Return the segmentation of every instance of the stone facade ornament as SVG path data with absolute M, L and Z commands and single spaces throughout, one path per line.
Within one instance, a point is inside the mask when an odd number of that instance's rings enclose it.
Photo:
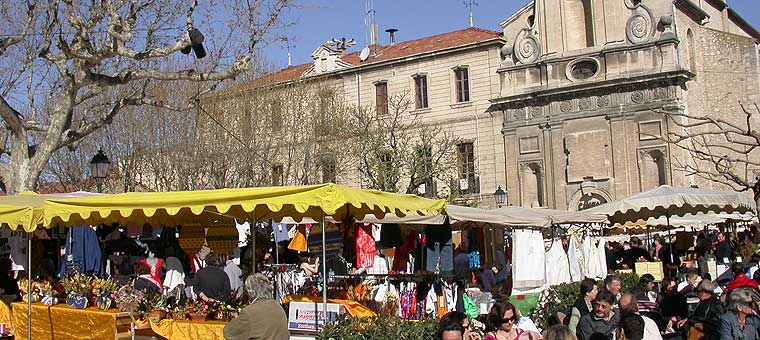
M 586 97 L 579 99 L 578 103 L 579 105 L 579 109 L 582 110 L 587 110 L 591 108 L 591 100 L 589 97 Z
M 514 46 L 507 43 L 500 49 L 500 54 L 501 60 L 500 67 L 505 68 L 503 67 L 507 67 L 514 66 L 513 56 L 514 52 Z
M 626 36 L 632 44 L 641 44 L 649 42 L 656 32 L 655 21 L 651 11 L 649 8 L 640 2 L 634 4 L 631 0 L 624 0 L 626 7 L 632 10 L 631 15 L 627 21 L 626 26 Z
M 564 113 L 568 112 L 572 110 L 572 102 L 569 100 L 565 100 L 560 103 L 560 111 Z
M 610 104 L 610 95 L 602 95 L 598 97 L 597 98 L 597 107 L 601 108 L 608 107 Z
M 644 99 L 644 95 L 643 91 L 638 90 L 631 93 L 631 101 L 634 103 L 643 103 Z
M 515 58 L 522 64 L 529 64 L 537 61 L 541 54 L 541 45 L 539 39 L 538 31 L 533 27 L 529 27 L 521 30 L 516 37 L 513 50 Z
M 529 109 L 530 114 L 532 118 L 536 118 L 541 117 L 543 116 L 543 112 L 542 107 L 540 103 L 534 103 Z
M 663 31 L 661 35 L 659 40 L 677 40 L 676 36 L 672 29 L 673 19 L 672 15 L 665 15 L 660 18 L 660 24 L 663 28 Z

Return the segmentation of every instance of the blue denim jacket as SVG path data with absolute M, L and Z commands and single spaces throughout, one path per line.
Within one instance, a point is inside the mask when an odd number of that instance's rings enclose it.
M 721 326 L 720 327 L 720 340 L 754 340 L 758 335 L 758 328 L 760 328 L 760 318 L 753 316 L 748 316 L 743 331 L 740 328 L 738 318 L 736 313 L 730 311 L 723 314 L 720 319 Z

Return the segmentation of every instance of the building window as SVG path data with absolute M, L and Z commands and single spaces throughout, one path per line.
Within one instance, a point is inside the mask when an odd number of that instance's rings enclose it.
M 418 169 L 416 169 L 417 174 L 416 174 L 422 183 L 418 189 L 418 192 L 426 197 L 434 197 L 437 192 L 433 172 L 433 166 L 432 147 L 429 145 L 418 145 L 416 148 L 416 152 L 418 159 Z
M 475 167 L 474 144 L 470 142 L 462 143 L 457 145 L 457 154 L 459 178 L 459 188 L 462 193 L 477 193 L 479 189 L 476 182 Z
M 416 102 L 415 109 L 421 109 L 428 108 L 428 85 L 427 76 L 419 74 L 414 76 L 415 92 L 415 104 Z
M 283 185 L 283 178 L 284 174 L 282 165 L 273 165 L 271 169 L 271 180 L 272 186 L 279 186 Z
M 387 82 L 379 82 L 375 84 L 376 92 L 376 113 L 379 115 L 387 115 L 389 111 L 388 108 L 388 95 Z
M 455 75 L 456 87 L 457 102 L 466 102 L 470 101 L 469 82 L 469 76 L 467 67 L 459 67 L 454 70 Z

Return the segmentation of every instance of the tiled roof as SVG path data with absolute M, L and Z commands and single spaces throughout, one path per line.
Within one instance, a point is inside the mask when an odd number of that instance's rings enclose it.
M 365 61 L 360 61 L 359 51 L 342 56 L 342 61 L 355 66 L 361 66 L 375 64 L 448 49 L 491 40 L 501 37 L 502 33 L 478 28 L 465 29 L 398 43 L 386 46 L 377 46 L 374 53 Z M 242 90 L 281 83 L 298 79 L 301 75 L 311 67 L 313 63 L 299 64 L 245 83 L 234 85 L 216 92 L 216 95 L 236 90 Z

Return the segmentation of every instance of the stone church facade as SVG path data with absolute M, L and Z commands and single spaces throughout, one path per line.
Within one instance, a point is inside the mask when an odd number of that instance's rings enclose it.
M 663 141 L 663 136 L 676 127 L 665 117 L 671 112 L 741 118 L 739 104 L 756 102 L 760 91 L 758 76 L 758 41 L 760 35 L 721 0 L 535 0 L 501 23 L 507 43 L 501 50 L 499 97 L 493 99 L 489 111 L 504 114 L 503 133 L 506 165 L 505 178 L 510 204 L 579 210 L 644 191 L 663 184 L 708 187 L 713 185 L 678 170 L 691 161 L 688 153 Z
M 578 210 L 625 197 L 664 184 L 707 187 L 715 185 L 679 171 L 691 161 L 687 152 L 661 141 L 675 126 L 665 117 L 672 112 L 740 118 L 739 102 L 755 103 L 760 93 L 758 42 L 760 35 L 722 0 L 533 0 L 501 23 L 502 33 L 471 28 L 410 41 L 374 46 L 368 58 L 324 45 L 313 53 L 314 62 L 291 67 L 263 78 L 206 96 L 209 102 L 221 102 L 254 96 L 253 88 L 287 86 L 306 80 L 322 82 L 339 89 L 347 104 L 377 107 L 379 98 L 401 92 L 417 93 L 420 79 L 424 79 L 425 103 L 413 111 L 424 123 L 439 126 L 461 139 L 469 167 L 459 177 L 480 207 L 494 207 L 493 193 L 499 185 L 508 192 L 507 204 Z M 358 175 L 348 169 L 337 176 L 336 182 L 359 187 Z M 466 99 L 460 87 L 462 71 L 467 70 Z

